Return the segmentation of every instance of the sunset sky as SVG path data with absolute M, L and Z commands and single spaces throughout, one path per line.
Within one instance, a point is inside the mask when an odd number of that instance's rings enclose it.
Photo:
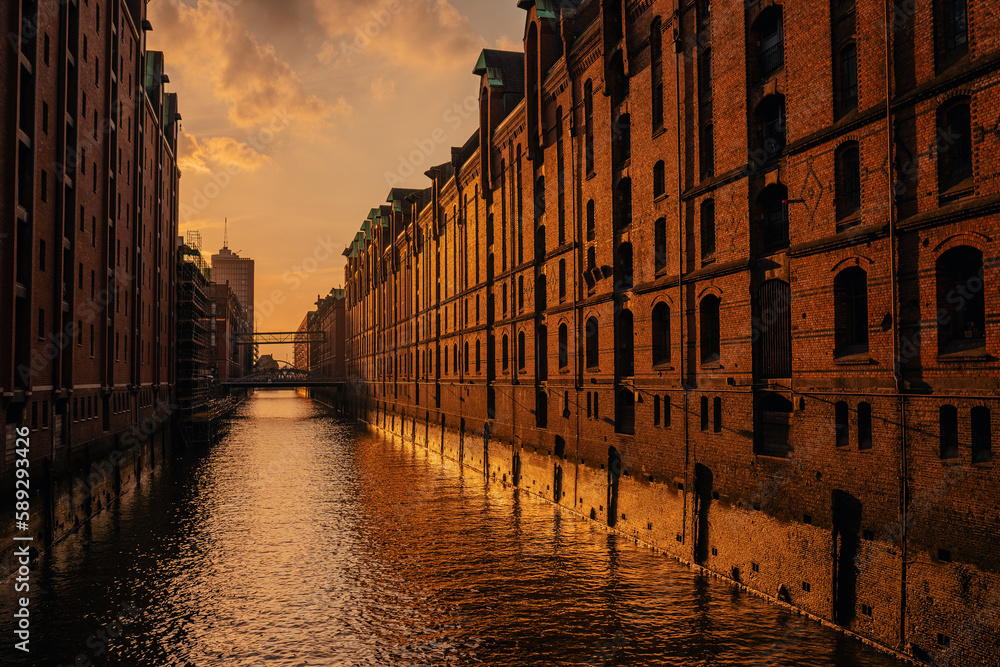
M 295 330 L 317 296 L 343 284 L 343 249 L 372 207 L 384 202 L 396 174 L 407 187 L 426 187 L 425 169 L 449 159 L 451 145 L 462 145 L 476 129 L 477 80 L 471 73 L 482 47 L 520 50 L 525 16 L 516 3 L 476 0 L 150 0 L 148 49 L 165 51 L 170 90 L 179 93 L 183 132 L 179 159 L 182 171 L 180 206 L 181 233 L 200 230 L 206 256 L 222 247 L 224 218 L 229 218 L 229 248 L 256 260 L 256 303 L 258 331 Z M 448 142 L 436 145 L 430 137 L 444 129 Z M 405 179 L 413 152 L 423 159 Z

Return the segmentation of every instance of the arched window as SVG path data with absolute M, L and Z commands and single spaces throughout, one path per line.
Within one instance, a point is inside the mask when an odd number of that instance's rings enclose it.
M 454 344 L 452 349 L 453 353 L 453 373 L 457 375 L 460 371 L 460 361 L 457 342 L 456 344 Z
M 780 184 L 774 184 L 765 188 L 758 199 L 758 218 L 760 230 L 761 247 L 764 253 L 770 253 L 787 248 L 789 244 L 788 193 L 787 187 Z
M 449 351 L 447 345 L 444 348 L 444 361 L 443 366 L 441 370 L 443 375 L 447 375 L 449 366 L 448 362 L 449 356 Z
M 866 402 L 861 402 L 858 406 L 858 412 L 857 416 L 858 424 L 858 447 L 860 451 L 869 450 L 873 448 L 872 417 L 872 407 L 870 403 Z
M 973 183 L 973 158 L 970 103 L 968 98 L 958 98 L 939 108 L 937 121 L 939 138 L 937 158 L 938 168 L 939 192 L 943 195 L 961 192 L 971 187 Z
M 568 326 L 564 323 L 559 326 L 558 335 L 558 344 L 559 348 L 558 353 L 558 358 L 559 368 L 562 369 L 568 367 L 569 350 L 568 331 Z
M 700 306 L 700 332 L 701 364 L 707 364 L 717 362 L 721 359 L 720 299 L 714 295 L 709 295 L 702 299 Z
M 667 304 L 661 302 L 654 307 L 652 314 L 652 358 L 654 366 L 669 363 L 671 359 L 670 314 L 670 309 Z
M 596 234 L 596 227 L 595 204 L 594 200 L 589 200 L 587 203 L 587 240 L 591 241 L 595 240 Z
M 958 422 L 958 415 L 957 408 L 952 405 L 944 405 L 939 410 L 940 448 L 940 459 L 953 459 L 959 457 Z
M 518 369 L 521 371 L 525 370 L 526 366 L 525 334 L 521 331 L 518 335 Z
M 755 22 L 754 36 L 758 46 L 758 71 L 760 80 L 768 77 L 784 65 L 783 30 L 783 18 L 781 5 L 775 5 L 762 12 Z
M 836 402 L 835 409 L 835 425 L 836 447 L 841 448 L 849 447 L 850 442 L 850 423 L 849 406 L 845 401 Z
M 660 218 L 654 224 L 654 255 L 655 269 L 657 272 L 667 267 L 667 239 L 666 218 Z
M 502 339 L 502 368 L 504 372 L 508 371 L 509 367 L 509 346 L 508 337 L 505 333 Z
M 619 245 L 618 256 L 618 287 L 623 290 L 632 289 L 634 282 L 633 248 L 631 243 L 626 242 Z
M 658 198 L 666 194 L 665 175 L 665 164 L 663 160 L 659 160 L 654 166 L 653 175 L 653 188 L 654 198 Z
M 586 362 L 587 368 L 596 368 L 599 364 L 599 323 L 596 317 L 592 317 L 587 320 L 585 333 L 586 337 Z
M 627 310 L 622 310 L 618 318 L 617 344 L 618 350 L 618 375 L 624 377 L 630 377 L 634 375 L 634 317 L 631 311 Z
M 464 371 L 467 375 L 470 371 L 470 347 L 468 342 L 465 342 L 464 347 L 464 363 L 465 367 Z
M 593 271 L 597 268 L 596 263 L 596 249 L 594 246 L 590 246 L 587 251 L 587 271 Z
M 968 246 L 961 246 L 950 249 L 940 256 L 936 264 L 939 352 L 948 353 L 986 347 L 985 291 L 983 255 L 978 249 Z
M 992 461 L 992 434 L 991 411 L 988 407 L 979 406 L 972 408 L 971 415 L 972 463 L 988 463 Z
M 861 183 L 859 146 L 857 142 L 847 142 L 838 149 L 835 156 L 836 164 L 836 200 L 837 218 L 841 221 L 856 215 L 861 209 Z
M 477 374 L 481 373 L 481 340 L 477 339 L 476 342 L 476 372 Z
M 869 348 L 868 299 L 867 273 L 859 267 L 852 267 L 841 272 L 836 276 L 834 284 L 835 300 L 834 306 L 835 326 L 835 355 L 839 356 L 866 353 Z
M 518 313 L 524 309 L 524 280 L 523 276 L 518 276 L 518 294 L 517 305 Z
M 713 260 L 716 250 L 716 232 L 715 209 L 714 199 L 707 199 L 702 202 L 700 213 L 701 245 L 701 256 L 703 264 L 709 263 Z
M 506 281 L 502 286 L 502 312 L 505 317 L 507 315 L 508 307 L 508 291 Z

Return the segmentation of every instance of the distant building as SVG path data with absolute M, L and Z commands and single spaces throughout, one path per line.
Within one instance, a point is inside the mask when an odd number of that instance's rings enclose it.
M 256 371 L 269 371 L 278 370 L 278 364 L 274 359 L 272 355 L 262 355 L 256 363 Z
M 325 336 L 323 342 L 296 342 L 294 355 L 296 367 L 302 370 L 307 370 L 321 377 L 339 380 L 345 378 L 347 369 L 346 356 L 346 292 L 342 289 L 332 289 L 328 295 L 317 300 L 317 310 L 308 313 L 300 325 L 298 332 L 323 332 Z M 317 400 L 339 407 L 342 396 L 340 388 L 323 388 L 310 390 L 310 395 Z
M 251 331 L 255 330 L 254 311 L 254 279 L 255 263 L 253 259 L 243 258 L 229 249 L 227 244 L 216 254 L 211 256 L 211 262 L 213 273 L 213 279 L 220 284 L 229 283 L 232 290 L 246 311 L 251 327 Z
M 200 265 L 200 253 L 186 244 L 181 244 L 178 249 L 178 260 L 176 353 L 177 397 L 182 417 L 188 417 L 209 408 L 214 377 L 212 371 L 214 356 L 211 340 L 213 334 L 212 321 L 210 317 L 210 294 L 211 286 L 205 270 Z
M 238 345 L 235 339 L 237 335 L 252 333 L 252 326 L 247 312 L 231 288 L 229 283 L 212 283 L 210 293 L 210 307 L 211 317 L 214 321 L 213 342 L 216 375 L 219 380 L 237 379 L 249 374 L 253 367 L 253 346 L 246 344 Z

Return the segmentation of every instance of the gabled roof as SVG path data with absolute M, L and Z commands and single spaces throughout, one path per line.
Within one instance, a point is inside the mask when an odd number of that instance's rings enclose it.
M 502 51 L 489 49 L 483 49 L 473 73 L 478 76 L 486 75 L 489 85 L 498 86 L 505 92 L 523 92 L 524 86 L 524 56 L 523 52 Z

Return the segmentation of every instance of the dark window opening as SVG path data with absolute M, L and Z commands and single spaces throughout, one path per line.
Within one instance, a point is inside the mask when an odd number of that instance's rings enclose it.
M 968 98 L 961 98 L 941 108 L 938 113 L 938 149 L 937 153 L 939 192 L 943 195 L 972 187 L 973 169 L 971 114 L 970 104 Z
M 759 78 L 764 80 L 784 65 L 783 31 L 783 17 L 780 5 L 776 5 L 761 13 L 756 22 L 756 36 L 759 47 L 758 58 L 758 64 Z
M 971 415 L 972 463 L 988 463 L 992 461 L 992 435 L 991 412 L 989 408 L 980 406 L 972 408 Z
M 857 424 L 858 434 L 858 447 L 860 451 L 869 450 L 873 448 L 872 421 L 872 407 L 870 403 L 862 402 L 858 406 Z
M 720 300 L 717 296 L 708 295 L 700 303 L 701 363 L 706 364 L 717 362 L 721 359 Z
M 664 303 L 659 303 L 654 307 L 652 315 L 652 350 L 653 366 L 669 363 L 671 359 L 670 316 L 670 308 Z
M 632 391 L 626 388 L 622 388 L 617 394 L 616 417 L 616 432 L 621 434 L 634 435 L 635 431 L 635 397 Z
M 715 209 L 714 199 L 708 199 L 702 202 L 700 213 L 701 249 L 701 258 L 704 264 L 711 262 L 714 257 L 716 250 L 716 232 Z
M 835 404 L 835 425 L 836 445 L 839 449 L 849 447 L 850 441 L 849 407 L 846 402 L 841 401 Z
M 588 368 L 596 368 L 599 364 L 599 325 L 598 321 L 595 317 L 591 317 L 586 324 L 586 364 Z
M 954 459 L 959 457 L 958 423 L 958 412 L 956 407 L 951 405 L 943 405 L 939 411 L 940 445 L 940 458 L 944 460 L 949 459 Z
M 790 241 L 789 236 L 788 199 L 788 190 L 784 185 L 774 184 L 764 189 L 758 200 L 758 218 L 760 222 L 761 244 L 763 252 L 768 253 L 788 248 Z
M 835 279 L 834 291 L 835 295 L 835 355 L 839 356 L 866 353 L 869 347 L 868 296 L 867 273 L 859 267 L 852 267 L 841 272 Z
M 838 220 L 842 220 L 852 217 L 861 210 L 861 181 L 859 148 L 857 142 L 849 142 L 839 149 L 836 156 L 836 207 Z
M 653 174 L 653 184 L 654 198 L 658 198 L 666 194 L 665 175 L 665 163 L 661 160 L 654 165 Z
M 985 347 L 986 340 L 985 317 L 985 290 L 983 256 L 979 250 L 968 246 L 960 246 L 947 251 L 938 259 L 936 267 L 939 332 L 939 351 L 943 353 L 958 352 Z

